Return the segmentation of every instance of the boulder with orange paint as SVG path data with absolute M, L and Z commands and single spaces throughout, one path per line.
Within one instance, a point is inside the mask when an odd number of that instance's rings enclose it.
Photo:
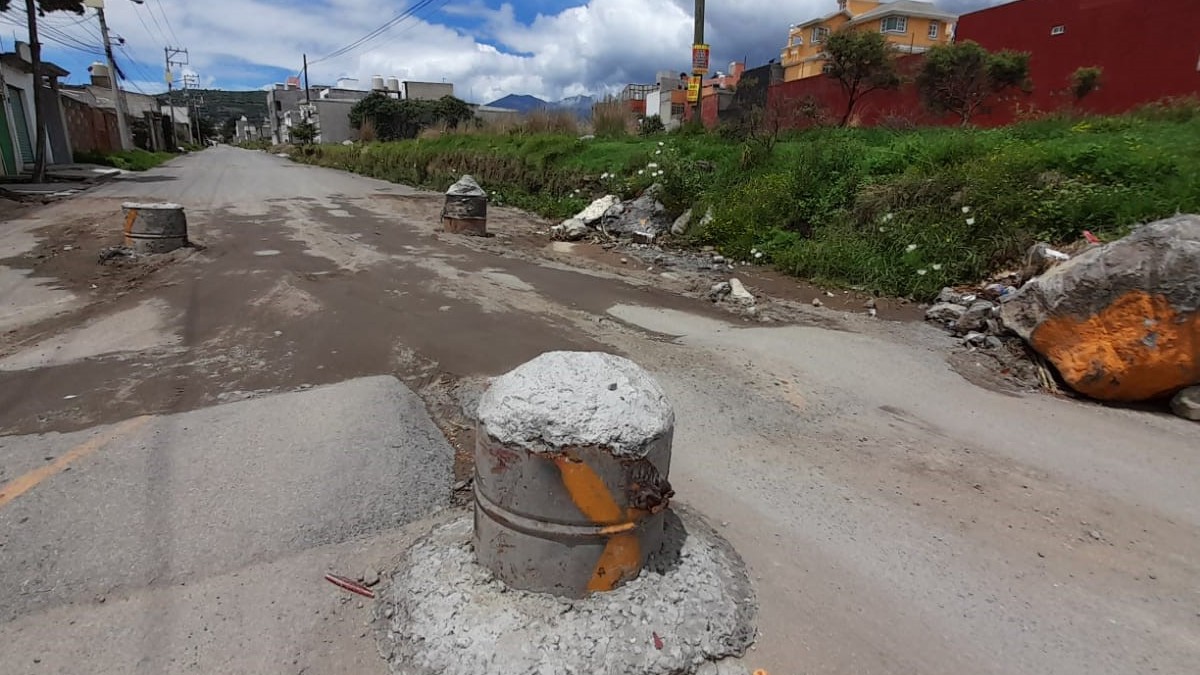
M 1096 399 L 1112 401 L 1139 401 L 1165 397 L 1200 380 L 1200 215 L 1182 215 L 1141 226 L 1124 239 L 1090 249 L 1036 277 L 1011 296 L 1001 306 L 1001 320 L 1055 366 L 1062 377 L 1073 389 Z

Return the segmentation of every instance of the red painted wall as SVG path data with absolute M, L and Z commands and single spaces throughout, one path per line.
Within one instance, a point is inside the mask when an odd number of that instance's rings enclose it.
M 1031 53 L 1030 71 L 1034 89 L 1030 98 L 1022 103 L 1043 111 L 1056 110 L 1072 102 L 1073 97 L 1065 92 L 1071 74 L 1079 67 L 1100 66 L 1103 70 L 1101 88 L 1085 98 L 1080 108 L 1097 113 L 1117 113 L 1167 97 L 1200 94 L 1200 0 L 1019 0 L 1011 3 L 961 16 L 957 25 L 956 40 L 973 40 L 990 50 L 1009 49 Z M 1065 33 L 1051 36 L 1051 28 L 1062 25 Z M 996 116 L 1012 118 L 1012 105 Z
M 1168 97 L 1200 95 L 1200 0 L 1018 0 L 1011 3 L 964 15 L 959 20 L 955 40 L 973 40 L 991 51 L 1006 49 L 1030 52 L 1031 93 L 1008 92 L 993 103 L 989 112 L 972 117 L 973 125 L 996 126 L 1011 123 L 1022 115 L 1060 110 L 1075 103 L 1067 91 L 1070 75 L 1079 67 L 1098 66 L 1103 69 L 1101 88 L 1075 107 L 1082 111 L 1113 114 Z M 814 101 L 827 117 L 826 122 L 838 122 L 846 101 L 836 81 L 821 76 L 773 85 L 768 92 L 768 110 L 788 128 L 801 128 L 814 123 L 802 113 L 805 101 Z M 897 91 L 874 92 L 863 99 L 850 123 L 865 127 L 882 123 L 919 124 L 955 124 L 954 117 L 935 117 L 925 110 L 912 84 Z M 901 56 L 901 68 L 914 75 L 923 56 Z M 1061 24 L 1066 29 L 1062 35 L 1051 36 L 1051 29 Z

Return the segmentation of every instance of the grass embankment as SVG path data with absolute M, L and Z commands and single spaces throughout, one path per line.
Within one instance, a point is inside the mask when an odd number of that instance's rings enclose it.
M 74 158 L 77 163 L 87 163 L 108 166 L 129 171 L 145 171 L 156 167 L 172 158 L 174 154 L 159 152 L 151 152 L 140 149 L 108 153 L 77 153 Z
M 664 202 L 672 212 L 714 210 L 712 223 L 689 234 L 693 243 L 714 245 L 727 256 L 746 258 L 753 247 L 787 274 L 927 299 L 945 285 L 976 280 L 1019 259 L 1033 241 L 1074 242 L 1085 228 L 1103 238 L 1118 238 L 1138 223 L 1200 208 L 1200 105 L 1155 108 L 1120 117 L 1039 120 L 994 130 L 936 128 L 906 131 L 875 129 L 816 129 L 789 136 L 775 144 L 705 134 L 586 140 L 564 135 L 453 135 L 396 143 L 313 147 L 295 155 L 296 159 L 402 183 L 444 189 L 464 172 L 474 175 L 493 195 L 493 200 L 558 218 L 574 214 L 596 196 L 609 192 L 629 196 L 657 181 L 664 186 Z

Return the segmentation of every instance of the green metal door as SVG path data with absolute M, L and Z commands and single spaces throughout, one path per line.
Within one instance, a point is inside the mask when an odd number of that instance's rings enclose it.
M 9 85 L 9 100 L 17 135 L 18 145 L 22 162 L 26 164 L 33 164 L 35 160 L 28 118 L 24 104 L 23 90 Z
M 15 151 L 8 123 L 8 117 L 7 106 L 0 105 L 0 161 L 2 161 L 3 170 L 4 174 L 10 176 L 17 175 L 15 156 Z

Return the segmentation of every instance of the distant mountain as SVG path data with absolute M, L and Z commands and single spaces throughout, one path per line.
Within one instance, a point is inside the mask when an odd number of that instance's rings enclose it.
M 567 110 L 583 118 L 589 118 L 595 98 L 588 96 L 575 96 L 566 98 L 559 101 L 549 102 L 531 95 L 523 95 L 511 94 L 485 105 L 513 110 L 523 113 L 541 109 L 552 110 Z
M 220 124 L 230 118 L 240 118 L 243 114 L 252 122 L 259 123 L 267 116 L 267 99 L 265 90 L 237 91 L 201 89 L 187 91 L 188 95 L 204 100 L 205 110 L 204 115 Z M 185 106 L 185 93 L 177 88 L 170 96 L 173 105 Z M 168 98 L 164 93 L 162 99 Z

